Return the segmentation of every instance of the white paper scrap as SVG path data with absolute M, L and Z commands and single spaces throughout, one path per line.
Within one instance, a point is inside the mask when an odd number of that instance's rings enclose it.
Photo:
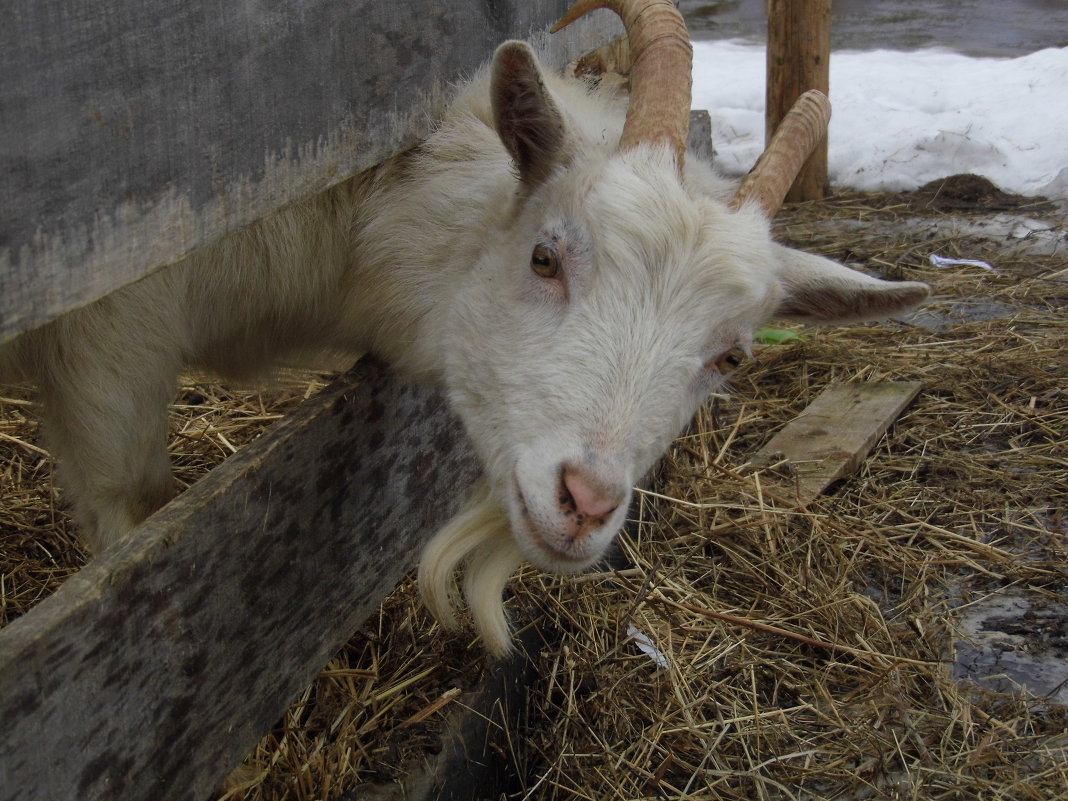
M 628 636 L 633 639 L 638 648 L 653 660 L 660 669 L 666 669 L 670 666 L 668 660 L 664 653 L 655 646 L 649 636 L 635 627 L 633 624 L 629 624 L 627 630 Z
M 935 254 L 930 254 L 930 261 L 934 266 L 942 268 L 950 266 L 972 266 L 979 267 L 986 270 L 993 271 L 995 268 L 987 262 L 979 260 L 946 258 Z

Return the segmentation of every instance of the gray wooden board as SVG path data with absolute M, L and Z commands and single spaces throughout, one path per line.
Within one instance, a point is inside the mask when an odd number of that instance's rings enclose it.
M 786 463 L 793 473 L 788 480 L 781 481 L 784 498 L 802 504 L 812 500 L 835 481 L 856 469 L 874 445 L 918 393 L 921 387 L 920 382 L 873 382 L 830 385 L 795 419 L 788 424 L 760 449 L 750 464 L 756 468 Z
M 71 3 L 66 0 L 16 0 L 5 5 L 0 34 L 0 330 L 0 342 L 87 303 L 277 209 L 322 190 L 408 146 L 426 134 L 449 84 L 474 71 L 502 40 L 544 31 L 569 5 L 568 0 L 305 0 L 299 3 L 209 3 L 193 0 L 117 0 L 107 3 Z M 559 62 L 601 42 L 620 27 L 609 12 L 601 12 L 549 40 Z
M 413 563 L 425 538 L 458 508 L 479 470 L 459 424 L 447 411 L 440 393 L 394 382 L 373 364 L 362 363 L 352 374 L 227 461 L 118 545 L 68 580 L 57 593 L 0 632 L 0 799 L 6 801 L 203 799 L 244 756 Z

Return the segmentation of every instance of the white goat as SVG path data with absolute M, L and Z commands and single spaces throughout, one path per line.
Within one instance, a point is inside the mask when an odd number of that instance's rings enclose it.
M 468 560 L 468 602 L 491 651 L 507 650 L 508 634 L 501 605 L 503 582 L 523 557 L 549 570 L 578 571 L 599 559 L 623 523 L 633 483 L 646 472 L 722 377 L 748 353 L 753 329 L 775 314 L 820 323 L 870 319 L 901 313 L 927 297 L 924 284 L 884 282 L 773 243 L 763 208 L 754 202 L 730 204 L 734 187 L 684 153 L 689 109 L 690 43 L 671 0 L 592 0 L 578 3 L 566 21 L 599 7 L 611 7 L 625 20 L 633 56 L 631 104 L 574 78 L 546 74 L 529 45 L 503 43 L 486 70 L 462 89 L 427 142 L 316 197 L 239 231 L 174 265 L 17 339 L 0 351 L 0 371 L 39 383 L 48 437 L 84 538 L 99 551 L 170 499 L 174 488 L 166 451 L 166 413 L 180 369 L 189 365 L 245 380 L 308 352 L 371 351 L 407 375 L 442 385 L 466 426 L 486 470 L 482 495 L 428 546 L 422 573 L 430 608 L 450 620 L 453 568 Z

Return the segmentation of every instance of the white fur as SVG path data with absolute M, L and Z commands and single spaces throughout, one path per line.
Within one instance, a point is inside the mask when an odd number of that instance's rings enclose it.
M 507 623 L 499 606 L 503 584 L 522 556 L 549 570 L 578 571 L 599 559 L 623 523 L 631 486 L 646 472 L 722 377 L 714 366 L 725 351 L 748 348 L 752 330 L 778 311 L 818 322 L 879 317 L 903 311 L 927 294 L 922 284 L 877 282 L 826 260 L 777 246 L 756 208 L 727 209 L 732 186 L 691 155 L 681 181 L 671 151 L 653 144 L 619 151 L 624 109 L 619 99 L 576 80 L 545 74 L 526 45 L 507 43 L 492 64 L 459 93 L 432 136 L 419 148 L 245 229 L 88 307 L 74 311 L 0 350 L 0 367 L 40 384 L 49 440 L 82 531 L 93 548 L 105 547 L 161 505 L 174 491 L 165 448 L 165 411 L 180 368 L 193 366 L 247 379 L 309 353 L 372 351 L 408 375 L 442 385 L 465 424 L 486 469 L 485 495 L 427 548 L 423 569 L 430 608 L 448 621 L 453 570 L 463 562 L 478 579 L 468 581 L 468 603 L 496 652 L 507 646 Z M 562 485 L 569 469 L 590 493 L 619 501 L 610 513 L 583 516 Z M 532 250 L 539 244 L 555 247 L 561 268 L 557 278 L 543 278 L 531 269 Z M 530 108 L 511 105 L 509 89 L 523 84 L 539 97 Z
M 455 611 L 458 601 L 455 585 L 455 575 L 458 568 L 464 567 L 464 592 L 473 622 L 487 650 L 495 656 L 504 656 L 509 650 L 511 641 L 509 624 L 501 600 L 505 585 L 522 562 L 522 555 L 511 533 L 508 518 L 493 499 L 488 484 L 482 480 L 476 488 L 465 507 L 428 542 L 421 556 L 418 578 L 422 597 L 429 610 L 447 628 L 454 629 L 459 626 Z

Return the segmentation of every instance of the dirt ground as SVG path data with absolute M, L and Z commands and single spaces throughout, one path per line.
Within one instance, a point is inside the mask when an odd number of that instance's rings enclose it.
M 522 571 L 508 601 L 514 618 L 543 632 L 527 725 L 507 733 L 508 748 L 498 755 L 517 775 L 514 799 L 1068 799 L 1068 524 L 1064 506 L 1068 477 L 1068 228 L 1063 207 L 1010 196 L 968 176 L 898 195 L 843 194 L 786 209 L 776 224 L 780 239 L 892 278 L 924 279 L 935 287 L 932 302 L 905 320 L 814 331 L 764 349 L 734 376 L 730 393 L 712 400 L 669 454 L 637 507 L 616 568 L 570 579 Z M 478 685 L 484 662 L 469 636 L 446 637 L 422 611 L 409 581 L 327 666 L 247 759 L 243 781 L 219 793 L 218 799 L 359 799 L 372 797 L 370 785 L 403 784 L 423 755 L 442 748 L 439 725 L 457 691 Z M 38 437 L 30 393 L 3 387 L 0 403 L 0 623 L 19 617 L 63 582 L 85 560 L 50 478 L 50 461 Z M 831 383 L 918 379 L 923 390 L 856 473 L 801 510 L 780 504 L 767 488 L 776 475 L 749 467 L 751 454 Z M 172 450 L 181 482 L 188 484 L 322 385 L 322 378 L 304 376 L 269 394 L 234 393 L 204 383 L 186 386 L 172 411 Z M 959 260 L 939 268 L 930 256 Z

